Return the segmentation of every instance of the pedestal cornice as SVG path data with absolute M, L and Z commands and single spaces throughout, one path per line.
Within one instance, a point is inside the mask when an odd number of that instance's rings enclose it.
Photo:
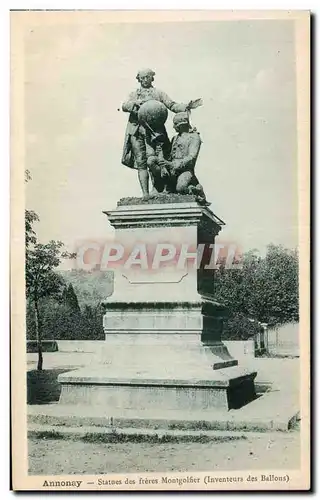
M 162 227 L 184 226 L 197 225 L 204 219 L 212 224 L 216 235 L 225 223 L 212 212 L 208 207 L 199 205 L 196 201 L 191 202 L 169 203 L 136 204 L 126 205 L 120 205 L 115 209 L 102 212 L 107 215 L 110 223 L 115 229 L 127 228 Z

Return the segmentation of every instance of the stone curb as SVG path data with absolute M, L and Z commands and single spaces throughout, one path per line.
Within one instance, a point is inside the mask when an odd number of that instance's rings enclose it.
M 136 428 L 116 428 L 92 426 L 74 427 L 69 427 L 56 425 L 30 424 L 28 428 L 28 438 L 55 439 L 60 439 L 81 440 L 89 442 L 97 441 L 102 442 L 140 442 L 200 442 L 223 442 L 241 440 L 245 440 L 249 438 L 260 438 L 266 434 L 258 432 L 222 431 L 211 431 L 213 430 L 198 431 L 142 429 Z M 291 432 L 280 433 L 290 439 Z
M 149 432 L 170 432 L 174 431 L 191 432 L 229 431 L 236 432 L 255 432 L 288 431 L 299 419 L 299 413 L 291 414 L 291 417 L 284 416 L 273 419 L 266 417 L 256 417 L 235 419 L 227 415 L 218 415 L 216 419 L 203 416 L 202 419 L 182 419 L 175 418 L 161 419 L 154 417 L 123 417 L 119 416 L 113 417 L 109 417 L 105 415 L 97 416 L 87 416 L 62 414 L 56 414 L 40 413 L 28 414 L 28 425 L 50 426 L 60 429 L 64 427 L 77 429 L 85 427 L 102 428 L 112 430 L 117 429 L 124 433 L 128 429 L 143 429 Z

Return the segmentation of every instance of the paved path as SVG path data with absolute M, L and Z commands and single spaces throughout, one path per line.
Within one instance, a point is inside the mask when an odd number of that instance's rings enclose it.
M 241 365 L 249 368 L 253 371 L 259 372 L 255 381 L 258 383 L 272 382 L 276 388 L 281 388 L 285 387 L 288 390 L 296 392 L 298 390 L 299 378 L 299 358 L 283 358 L 252 358 L 241 362 Z M 103 363 L 103 351 L 104 343 L 99 342 L 97 346 L 93 344 L 89 348 L 92 352 L 66 352 L 44 353 L 44 369 L 59 368 L 65 368 L 72 367 L 73 370 L 77 367 L 95 366 L 99 363 Z M 37 360 L 37 354 L 27 354 L 27 365 L 29 370 L 36 368 Z

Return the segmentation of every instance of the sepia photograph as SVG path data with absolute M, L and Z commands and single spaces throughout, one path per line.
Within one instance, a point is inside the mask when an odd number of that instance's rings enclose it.
M 304 11 L 54 11 L 11 11 L 11 259 L 12 465 L 14 490 L 113 490 L 217 490 L 307 490 L 310 486 L 310 177 L 310 12 Z

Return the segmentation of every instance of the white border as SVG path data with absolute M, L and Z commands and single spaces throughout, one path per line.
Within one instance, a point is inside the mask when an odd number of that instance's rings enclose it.
M 9 338 L 8 334 L 9 314 L 8 286 L 9 282 L 9 256 L 8 252 L 9 244 L 9 127 L 8 119 L 9 113 L 9 17 L 8 13 L 9 9 L 71 9 L 86 9 L 90 10 L 105 9 L 147 9 L 151 10 L 160 9 L 214 9 L 218 10 L 241 9 L 268 10 L 272 9 L 281 10 L 311 10 L 316 16 L 318 2 L 312 1 L 307 5 L 305 1 L 259 1 L 258 6 L 256 1 L 239 2 L 226 0 L 213 2 L 203 0 L 191 1 L 164 0 L 160 2 L 154 1 L 151 6 L 149 1 L 138 1 L 134 2 L 127 0 L 99 1 L 72 1 L 68 0 L 60 1 L 10 1 L 4 0 L 0 6 L 0 50 L 2 67 L 1 90 L 1 128 L 0 132 L 1 146 L 0 151 L 2 162 L 0 189 L 1 216 L 2 232 L 1 261 L 3 265 L 1 284 L 1 306 L 2 359 L 0 364 L 2 372 L 2 401 L 6 402 L 1 407 L 3 412 L 1 420 L 0 445 L 2 453 L 0 483 L 1 498 L 9 498 L 9 388 L 7 383 L 9 370 Z M 320 465 L 315 463 L 314 477 L 319 477 Z M 316 32 L 315 37 L 316 46 L 319 47 L 319 36 Z M 315 111 L 315 122 L 318 117 L 319 105 Z M 318 234 L 317 230 L 319 225 L 317 221 L 313 230 Z M 315 157 L 317 158 L 317 148 L 315 144 Z M 320 404 L 319 399 L 315 398 L 316 404 Z M 312 244 L 317 244 L 317 236 Z M 318 177 L 315 184 L 318 188 Z M 313 75 L 317 81 L 317 74 Z M 320 272 L 318 268 L 316 278 Z M 318 342 L 314 342 L 316 348 Z

